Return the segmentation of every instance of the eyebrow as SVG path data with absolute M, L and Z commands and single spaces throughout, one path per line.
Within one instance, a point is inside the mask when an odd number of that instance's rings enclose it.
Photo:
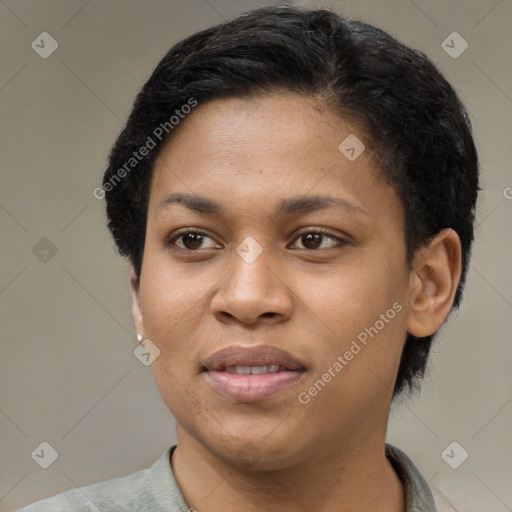
M 311 195 L 307 196 L 299 196 L 283 199 L 277 203 L 275 214 L 283 216 L 298 213 L 302 214 L 329 208 L 333 206 L 339 206 L 351 212 L 369 215 L 365 209 L 342 198 L 326 195 Z M 172 193 L 161 201 L 157 208 L 156 213 L 160 210 L 165 208 L 175 203 L 180 203 L 192 210 L 205 214 L 221 216 L 226 214 L 225 208 L 219 203 L 206 197 L 194 194 L 177 192 Z

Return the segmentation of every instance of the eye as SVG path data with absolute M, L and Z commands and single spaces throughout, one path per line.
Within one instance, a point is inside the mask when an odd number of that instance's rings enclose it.
M 175 247 L 182 250 L 195 251 L 199 249 L 213 249 L 217 247 L 217 246 L 213 240 L 209 235 L 205 233 L 200 231 L 189 230 L 179 233 L 168 240 L 167 245 Z M 203 242 L 207 239 L 210 239 L 214 244 L 210 247 L 202 247 Z M 176 242 L 181 242 L 181 246 L 179 243 Z
M 204 249 L 214 249 L 219 247 L 211 237 L 207 233 L 196 230 L 187 230 L 174 235 L 168 241 L 166 245 L 179 250 L 195 252 Z M 314 250 L 346 245 L 347 241 L 328 232 L 321 229 L 317 229 L 301 233 L 296 240 L 302 242 L 303 247 L 298 247 L 299 249 Z M 204 247 L 204 243 L 210 239 L 210 247 Z M 326 246 L 324 242 L 331 240 L 332 244 Z
M 322 246 L 324 241 L 328 239 L 336 243 L 330 245 L 330 247 L 341 246 L 348 244 L 348 242 L 321 229 L 316 229 L 318 230 L 303 232 L 297 239 L 298 241 L 302 241 L 304 249 L 311 250 L 316 250 L 326 248 L 325 246 Z

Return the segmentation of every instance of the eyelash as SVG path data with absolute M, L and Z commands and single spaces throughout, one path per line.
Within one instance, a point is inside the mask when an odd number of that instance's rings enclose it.
M 173 250 L 189 252 L 198 252 L 203 249 L 188 249 L 176 246 L 175 241 L 188 234 L 194 234 L 209 238 L 213 240 L 211 236 L 207 233 L 203 231 L 190 229 L 178 233 L 171 237 L 166 243 L 167 246 L 172 248 Z M 338 246 L 343 246 L 348 244 L 348 241 L 336 236 L 329 232 L 321 228 L 316 229 L 302 232 L 296 237 L 294 241 L 299 239 L 303 236 L 307 234 L 320 234 L 332 240 L 336 241 Z M 314 252 L 322 249 L 311 249 L 305 248 L 300 250 L 312 251 Z

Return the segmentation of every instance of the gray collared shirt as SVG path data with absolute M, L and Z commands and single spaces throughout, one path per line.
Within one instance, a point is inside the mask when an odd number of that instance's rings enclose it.
M 176 445 L 165 451 L 162 455 L 150 468 L 133 473 L 129 475 L 100 482 L 79 488 L 70 490 L 28 506 L 17 512 L 143 512 L 184 512 L 193 511 L 186 504 L 174 476 L 170 462 L 170 457 Z M 406 512 L 437 512 L 434 500 L 428 484 L 408 456 L 398 448 L 386 444 L 386 455 L 392 464 L 404 486 L 406 501 Z

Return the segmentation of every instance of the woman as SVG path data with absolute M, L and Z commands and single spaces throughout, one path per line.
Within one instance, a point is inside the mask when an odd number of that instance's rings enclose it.
M 134 322 L 141 344 L 139 354 L 150 364 L 159 390 L 177 423 L 177 442 L 148 470 L 63 493 L 23 510 L 192 510 L 213 512 L 238 510 L 423 512 L 437 510 L 428 484 L 404 452 L 384 442 L 391 399 L 416 386 L 423 375 L 433 337 L 453 307 L 459 306 L 471 248 L 478 183 L 478 160 L 466 113 L 453 89 L 424 55 L 407 47 L 375 27 L 325 11 L 273 6 L 259 9 L 185 39 L 168 52 L 141 91 L 126 125 L 113 148 L 102 185 L 94 194 L 106 199 L 109 228 L 121 253 L 130 259 Z

